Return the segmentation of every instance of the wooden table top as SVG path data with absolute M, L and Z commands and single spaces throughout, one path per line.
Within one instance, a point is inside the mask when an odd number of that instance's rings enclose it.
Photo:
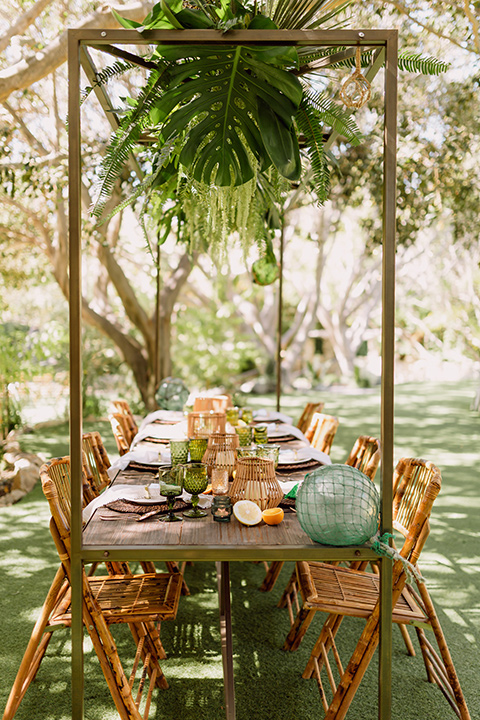
M 230 523 L 215 522 L 209 511 L 207 517 L 199 519 L 184 519 L 180 522 L 166 523 L 154 516 L 140 522 L 134 514 L 118 512 L 102 507 L 95 511 L 83 530 L 83 549 L 93 554 L 101 548 L 111 559 L 135 559 L 142 552 L 142 559 L 214 560 L 290 560 L 301 559 L 310 560 L 343 559 L 351 556 L 355 549 L 329 548 L 312 541 L 302 529 L 295 513 L 286 510 L 283 522 L 275 526 L 269 526 L 262 522 L 254 526 L 244 526 L 232 515 Z M 114 483 L 146 485 L 156 479 L 152 473 L 127 469 L 119 472 Z M 355 551 L 355 557 L 375 555 L 367 550 Z

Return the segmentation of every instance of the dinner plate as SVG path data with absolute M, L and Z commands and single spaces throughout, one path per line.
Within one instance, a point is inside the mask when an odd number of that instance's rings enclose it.
M 295 454 L 295 452 L 289 450 L 284 452 L 280 451 L 279 458 L 279 465 L 283 464 L 288 465 L 301 464 L 313 459 L 309 455 L 302 450 L 298 450 Z

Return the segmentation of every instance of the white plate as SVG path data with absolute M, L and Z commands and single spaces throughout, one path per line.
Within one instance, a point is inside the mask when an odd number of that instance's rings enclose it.
M 299 450 L 295 455 L 294 451 L 289 450 L 287 451 L 281 451 L 279 455 L 279 464 L 297 464 L 304 463 L 312 459 L 305 451 Z

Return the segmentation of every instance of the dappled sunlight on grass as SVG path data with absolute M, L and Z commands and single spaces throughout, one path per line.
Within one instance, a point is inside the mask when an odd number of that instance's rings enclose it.
M 443 486 L 432 513 L 431 530 L 420 564 L 452 654 L 473 719 L 480 719 L 476 649 L 480 644 L 480 609 L 479 504 L 480 416 L 469 409 L 474 393 L 474 383 L 404 384 L 396 388 L 396 420 L 395 459 L 411 455 L 433 461 L 442 471 Z M 231 569 L 237 720 L 309 720 L 322 717 L 316 683 L 300 677 L 322 623 L 322 613 L 317 613 L 298 652 L 286 653 L 280 650 L 289 628 L 288 613 L 275 607 L 294 565 L 286 562 L 273 593 L 258 592 L 264 573 L 263 564 L 232 563 Z M 155 695 L 150 717 L 159 720 L 220 720 L 225 716 L 215 571 L 214 563 L 195 563 L 186 570 L 191 596 L 181 597 L 177 621 L 162 623 L 161 635 L 168 657 L 161 664 L 171 688 Z M 0 648 L 0 709 L 3 708 L 31 630 L 57 568 L 58 557 L 48 530 L 49 509 L 38 484 L 32 493 L 15 506 L 0 510 L 0 605 L 2 644 Z M 319 391 L 285 396 L 281 409 L 297 420 L 306 400 L 324 400 L 326 413 L 338 416 L 341 422 L 331 452 L 333 462 L 344 462 L 358 434 L 379 435 L 380 420 L 380 389 L 361 391 Z M 55 632 L 36 679 L 23 701 L 15 720 L 70 720 L 70 632 Z M 422 659 L 408 657 L 397 627 L 393 632 L 393 720 L 447 720 L 453 716 L 439 690 L 427 682 Z M 89 639 L 85 644 L 85 704 L 87 720 L 119 720 Z M 348 715 L 353 720 L 371 720 L 376 717 L 377 663 L 375 658 L 367 672 Z M 68 426 L 64 424 L 24 436 L 29 450 L 59 456 L 68 453 Z M 349 617 L 342 626 L 342 648 L 352 649 L 364 624 Z M 122 656 L 132 658 L 132 642 L 127 628 L 113 629 Z M 117 453 L 108 422 L 87 427 L 100 430 L 113 457 Z M 250 406 L 275 409 L 275 397 L 247 399 Z M 418 650 L 413 630 L 411 636 Z

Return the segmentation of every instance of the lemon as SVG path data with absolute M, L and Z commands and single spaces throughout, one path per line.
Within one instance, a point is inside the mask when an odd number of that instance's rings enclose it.
M 249 500 L 240 500 L 233 505 L 233 513 L 237 520 L 241 523 L 249 526 L 258 524 L 262 519 L 262 512 L 258 505 Z

